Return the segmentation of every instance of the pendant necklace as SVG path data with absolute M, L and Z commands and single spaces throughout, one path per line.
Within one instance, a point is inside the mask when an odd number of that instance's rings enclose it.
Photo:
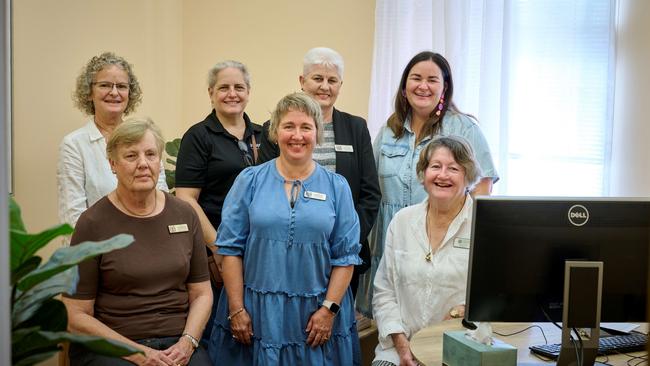
M 431 262 L 432 258 L 432 250 L 430 240 L 431 235 L 430 234 L 429 212 L 429 208 L 427 206 L 426 219 L 426 226 L 425 224 L 426 229 L 427 243 L 428 249 L 429 249 L 427 254 L 425 255 L 425 259 L 427 262 Z
M 153 207 L 150 212 L 143 214 L 139 214 L 132 211 L 124 204 L 116 190 L 115 193 L 117 200 L 124 209 L 130 214 L 137 217 L 147 217 L 151 215 L 156 210 L 157 204 L 157 192 L 154 192 L 154 203 Z

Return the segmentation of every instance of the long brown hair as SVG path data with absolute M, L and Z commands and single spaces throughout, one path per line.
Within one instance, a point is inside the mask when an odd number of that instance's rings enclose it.
M 404 69 L 396 95 L 395 100 L 395 111 L 389 118 L 387 123 L 397 140 L 404 135 L 404 123 L 411 113 L 412 109 L 405 95 L 406 82 L 411 69 L 418 63 L 424 61 L 433 61 L 441 70 L 444 83 L 444 88 L 443 92 L 444 102 L 443 107 L 439 116 L 435 114 L 437 107 L 432 111 L 428 119 L 425 123 L 420 134 L 420 139 L 426 136 L 433 136 L 439 133 L 442 127 L 441 122 L 449 108 L 454 112 L 459 112 L 452 100 L 453 94 L 453 82 L 451 72 L 451 68 L 447 60 L 440 54 L 429 51 L 424 51 L 415 55 L 409 62 Z

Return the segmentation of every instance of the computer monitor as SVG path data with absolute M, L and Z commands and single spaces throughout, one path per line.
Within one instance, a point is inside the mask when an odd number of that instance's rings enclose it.
M 562 321 L 562 309 L 565 260 L 603 261 L 602 322 L 647 322 L 646 312 L 649 246 L 650 242 L 650 199 L 592 198 L 478 197 L 475 202 L 471 240 L 466 312 L 468 321 L 531 322 L 548 320 L 544 312 L 554 321 Z
M 650 199 L 624 198 L 561 198 L 539 197 L 477 197 L 474 207 L 465 316 L 468 321 L 491 322 L 562 322 L 563 310 L 565 266 L 568 261 L 595 263 L 602 262 L 602 286 L 587 288 L 588 297 L 596 299 L 594 289 L 601 290 L 600 322 L 645 322 L 648 281 L 648 261 L 650 242 Z M 595 318 L 595 304 L 581 304 L 590 312 L 586 318 Z M 586 300 L 579 292 L 584 286 L 574 285 L 574 299 Z M 585 273 L 581 281 L 598 278 L 594 273 Z

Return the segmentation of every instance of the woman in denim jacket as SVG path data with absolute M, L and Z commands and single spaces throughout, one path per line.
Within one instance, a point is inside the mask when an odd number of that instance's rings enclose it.
M 370 234 L 371 268 L 360 281 L 356 305 L 359 311 L 369 318 L 372 314 L 372 285 L 377 268 L 383 253 L 386 230 L 395 213 L 404 207 L 419 203 L 426 199 L 427 195 L 418 179 L 415 168 L 421 151 L 434 136 L 460 135 L 468 140 L 483 173 L 482 178 L 472 191 L 472 195 L 489 195 L 493 184 L 499 178 L 493 162 L 488 144 L 475 119 L 471 116 L 461 113 L 452 102 L 453 84 L 450 65 L 442 55 L 428 51 L 424 51 L 414 56 L 406 66 L 403 72 L 395 100 L 395 111 L 378 133 L 373 145 L 382 196 L 377 221 Z

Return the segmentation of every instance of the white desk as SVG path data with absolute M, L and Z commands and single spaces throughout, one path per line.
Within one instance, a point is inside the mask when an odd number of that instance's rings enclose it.
M 411 349 L 417 358 L 428 366 L 442 365 L 442 336 L 444 331 L 451 330 L 463 330 L 460 320 L 456 319 L 431 326 L 420 331 L 411 339 Z M 518 348 L 518 364 L 523 365 L 548 364 L 531 354 L 528 347 L 537 344 L 544 344 L 544 338 L 539 328 L 532 328 L 522 333 L 506 337 L 494 335 L 501 340 Z M 526 328 L 531 323 L 492 323 L 493 332 L 504 334 L 510 334 Z M 535 323 L 543 328 L 549 344 L 560 343 L 561 335 L 561 330 L 550 323 Z M 608 359 L 604 356 L 598 357 L 597 361 L 604 362 L 616 366 L 628 366 L 627 362 L 631 358 L 625 355 L 609 355 Z M 636 352 L 634 356 L 642 356 L 646 352 Z M 634 365 L 639 359 L 630 363 Z

